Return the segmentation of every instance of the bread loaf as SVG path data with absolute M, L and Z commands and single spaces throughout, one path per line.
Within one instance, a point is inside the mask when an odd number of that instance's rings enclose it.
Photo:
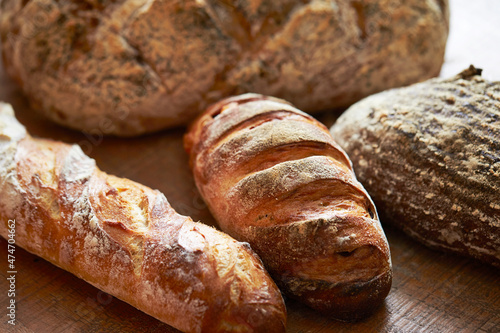
M 15 220 L 15 243 L 25 249 L 72 273 L 100 289 L 185 332 L 284 332 L 286 311 L 280 292 L 248 244 L 240 243 L 223 233 L 176 213 L 161 193 L 126 179 L 121 179 L 104 173 L 97 168 L 94 160 L 84 155 L 78 146 L 29 137 L 23 126 L 17 122 L 9 105 L 0 103 L 0 235 L 8 239 L 8 220 Z
M 367 95 L 389 88 L 408 84 L 438 75 L 443 59 L 448 31 L 448 0 L 358 0 L 354 1 L 334 0 L 213 0 L 155 1 L 145 0 L 93 1 L 2 0 L 0 12 L 0 32 L 6 71 L 18 81 L 34 107 L 58 123 L 84 131 L 130 136 L 187 123 L 210 104 L 224 97 L 249 92 L 258 92 L 287 99 L 306 112 L 347 106 Z
M 355 171 L 373 198 L 385 221 L 392 223 L 423 243 L 434 248 L 470 256 L 500 267 L 500 82 L 490 82 L 480 77 L 480 70 L 472 67 L 456 76 L 448 79 L 435 79 L 405 88 L 388 91 L 370 97 L 354 105 L 340 117 L 331 130 L 335 139 L 347 151 L 353 162 Z
M 389 247 L 371 199 L 352 173 L 350 160 L 333 140 L 325 126 L 282 100 L 255 94 L 248 94 L 224 100 L 214 105 L 195 121 L 185 138 L 185 144 L 198 188 L 222 229 L 239 240 L 249 242 L 262 259 L 266 267 L 280 287 L 286 294 L 331 317 L 346 320 L 356 320 L 366 316 L 382 303 L 390 289 L 392 274 Z

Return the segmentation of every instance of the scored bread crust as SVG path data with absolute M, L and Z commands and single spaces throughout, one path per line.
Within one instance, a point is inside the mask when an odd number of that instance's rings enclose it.
M 5 70 L 19 82 L 34 107 L 58 123 L 80 130 L 127 136 L 185 124 L 209 105 L 224 97 L 249 92 L 255 92 L 287 99 L 306 112 L 345 107 L 366 96 L 388 88 L 410 84 L 438 75 L 443 61 L 448 29 L 448 0 L 360 0 L 354 1 L 332 0 L 183 0 L 106 0 L 102 1 L 4 0 L 0 2 L 0 32 Z
M 348 153 L 352 160 L 358 176 L 372 196 L 385 221 L 399 227 L 412 237 L 433 248 L 469 256 L 500 267 L 500 82 L 492 82 L 480 77 L 481 71 L 472 66 L 460 74 L 446 79 L 441 78 L 371 96 L 354 105 L 341 116 L 331 130 L 333 136 Z
M 311 117 L 282 100 L 255 94 L 246 94 L 226 99 L 212 106 L 194 122 L 185 137 L 185 146 L 190 155 L 190 162 L 198 188 L 222 230 L 240 240 L 248 242 L 262 259 L 266 267 L 280 287 L 286 294 L 334 318 L 345 320 L 355 320 L 365 317 L 381 304 L 390 290 L 392 274 L 389 246 L 378 219 L 375 207 L 367 193 L 355 177 L 348 157 L 332 139 L 326 127 Z
M 94 160 L 84 155 L 79 147 L 49 140 L 30 138 L 23 126 L 16 121 L 11 106 L 0 102 L 0 234 L 7 239 L 9 234 L 9 220 L 15 220 L 15 240 L 17 245 L 72 273 L 100 289 L 128 303 L 166 323 L 185 332 L 285 332 L 286 310 L 280 291 L 264 269 L 260 260 L 247 244 L 238 242 L 224 233 L 176 213 L 161 193 L 129 180 L 107 175 L 96 167 Z

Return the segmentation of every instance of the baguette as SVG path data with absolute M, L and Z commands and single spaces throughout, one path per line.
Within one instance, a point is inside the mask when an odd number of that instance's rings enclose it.
M 500 267 L 500 82 L 491 82 L 481 77 L 481 70 L 472 67 L 453 77 L 434 79 L 404 88 L 384 92 L 370 97 L 354 105 L 341 116 L 331 130 L 335 138 L 350 155 L 357 173 L 369 191 L 387 222 L 401 229 L 415 239 L 432 248 L 467 256 Z
M 198 188 L 222 229 L 239 240 L 249 242 L 262 259 L 266 267 L 280 287 L 286 294 L 331 317 L 343 320 L 357 320 L 366 316 L 380 305 L 389 292 L 392 279 L 392 269 L 388 244 L 370 197 L 356 179 L 347 156 L 332 139 L 326 127 L 311 117 L 282 100 L 255 94 L 247 94 L 224 100 L 212 106 L 194 122 L 185 138 L 185 146 L 190 156 L 190 162 Z
M 94 160 L 84 155 L 78 146 L 30 137 L 23 126 L 16 120 L 10 105 L 0 103 L 0 235 L 8 239 L 8 220 L 15 220 L 16 228 L 15 240 L 17 245 L 74 274 L 85 281 L 178 329 L 187 332 L 281 332 L 285 330 L 286 310 L 280 291 L 264 269 L 261 262 L 247 244 L 238 242 L 221 232 L 176 213 L 161 193 L 131 181 L 108 175 L 97 168 Z

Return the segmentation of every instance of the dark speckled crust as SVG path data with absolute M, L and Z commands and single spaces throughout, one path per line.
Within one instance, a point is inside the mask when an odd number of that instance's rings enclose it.
M 136 135 L 186 123 L 212 103 L 224 97 L 249 92 L 254 92 L 281 97 L 290 101 L 307 112 L 348 106 L 363 97 L 388 88 L 405 85 L 437 75 L 442 65 L 448 31 L 448 0 L 392 0 L 181 0 L 66 0 L 0 0 L 0 32 L 4 62 L 7 72 L 18 81 L 34 107 L 58 123 L 81 130 L 126 136 Z
M 375 201 L 384 221 L 394 224 L 428 246 L 469 256 L 500 267 L 500 82 L 489 82 L 480 77 L 480 71 L 472 67 L 455 77 L 448 79 L 435 79 L 405 88 L 384 92 L 370 97 L 354 105 L 340 117 L 331 130 L 334 137 L 348 153 L 352 160 L 357 174 Z
M 222 229 L 239 240 L 249 242 L 262 259 L 266 267 L 280 287 L 286 294 L 331 317 L 344 320 L 356 320 L 366 317 L 382 303 L 391 288 L 392 272 L 389 248 L 374 206 L 369 196 L 353 174 L 350 161 L 342 149 L 334 142 L 327 128 L 310 116 L 281 100 L 256 94 L 247 94 L 220 101 L 211 107 L 194 122 L 185 138 L 185 145 L 188 152 L 197 186 Z

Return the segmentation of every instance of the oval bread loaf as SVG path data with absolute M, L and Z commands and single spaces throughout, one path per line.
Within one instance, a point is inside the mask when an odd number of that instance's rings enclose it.
M 365 317 L 381 304 L 390 290 L 392 274 L 389 247 L 372 201 L 360 183 L 356 181 L 349 159 L 333 140 L 325 126 L 284 101 L 255 94 L 248 94 L 224 100 L 210 107 L 192 126 L 184 138 L 197 186 L 222 229 L 239 240 L 249 242 L 262 259 L 266 267 L 280 287 L 286 294 L 331 317 L 346 320 L 355 320 Z
M 224 97 L 247 92 L 257 92 L 285 98 L 307 112 L 347 106 L 367 95 L 392 87 L 405 85 L 438 75 L 443 59 L 448 31 L 448 0 L 358 0 L 354 1 L 334 0 L 166 0 L 156 1 L 146 0 L 90 1 L 2 0 L 0 12 L 0 32 L 6 71 L 18 81 L 34 107 L 58 123 L 84 131 L 130 136 L 187 123 L 210 104 Z
M 79 147 L 58 142 L 30 137 L 23 126 L 17 122 L 9 105 L 0 103 L 0 235 L 7 239 L 10 220 L 15 220 L 16 244 L 83 279 L 91 284 L 184 332 L 285 332 L 286 309 L 278 288 L 264 269 L 260 260 L 247 244 L 241 243 L 221 232 L 176 213 L 169 204 L 163 194 L 129 180 L 107 175 L 96 167 L 94 160 L 84 155 Z
M 334 137 L 348 153 L 353 162 L 356 173 L 374 199 L 385 221 L 392 223 L 428 246 L 470 256 L 500 267 L 500 82 L 488 82 L 480 76 L 480 71 L 472 67 L 456 76 L 449 79 L 435 79 L 405 88 L 388 91 L 369 97 L 353 106 L 341 116 L 331 130 Z

